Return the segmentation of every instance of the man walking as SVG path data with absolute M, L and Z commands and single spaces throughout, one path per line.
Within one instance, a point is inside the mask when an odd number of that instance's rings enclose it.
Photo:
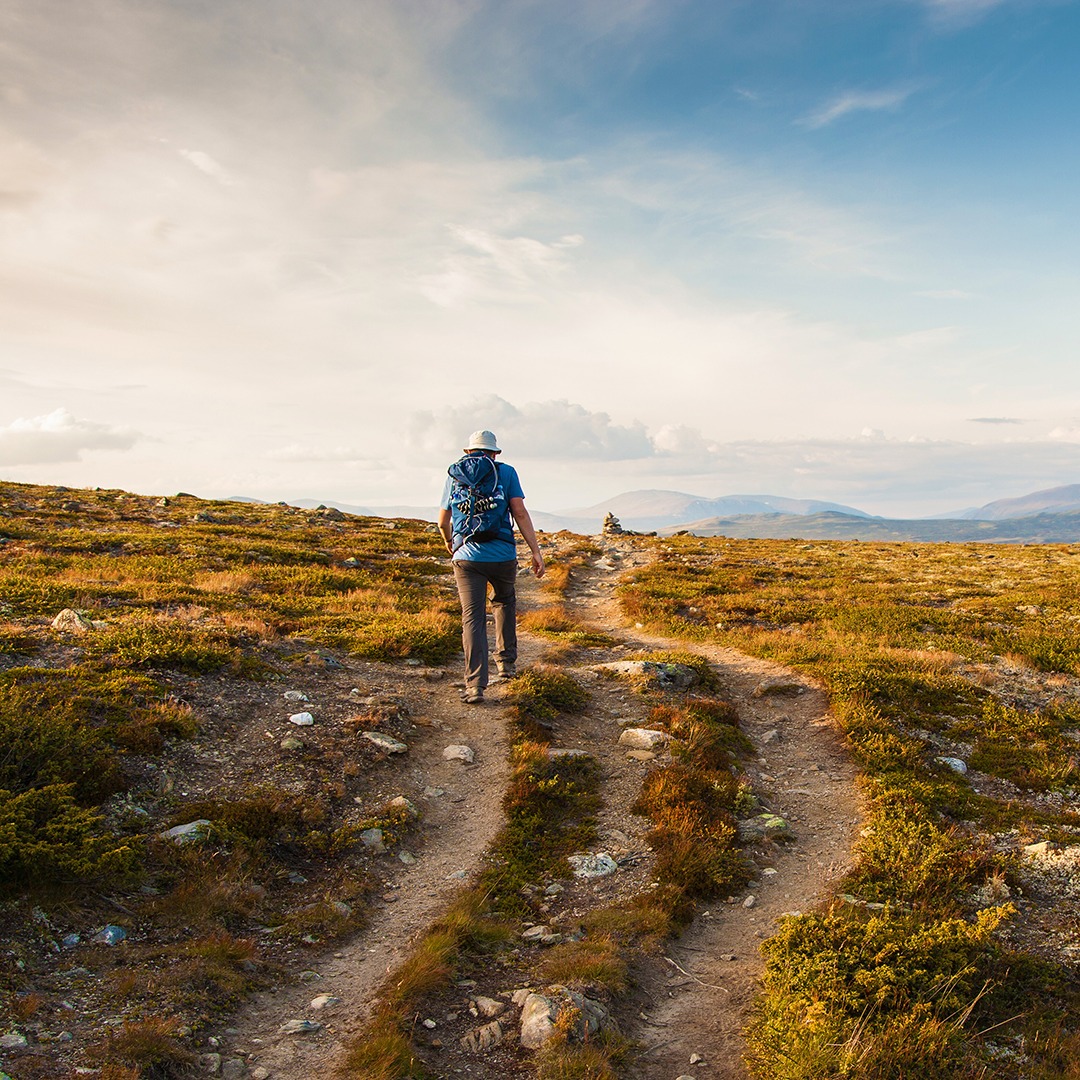
M 518 564 L 511 518 L 531 550 L 531 571 L 540 579 L 546 568 L 515 468 L 495 460 L 501 451 L 491 430 L 474 431 L 464 449 L 464 457 L 449 467 L 437 525 L 452 559 L 462 610 L 462 636 L 465 659 L 465 702 L 482 704 L 488 680 L 488 649 L 486 607 L 488 585 L 492 585 L 497 669 L 501 679 L 514 677 L 517 654 L 515 582 Z

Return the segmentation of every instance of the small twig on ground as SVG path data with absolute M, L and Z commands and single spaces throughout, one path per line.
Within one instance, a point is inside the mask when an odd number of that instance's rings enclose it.
M 729 994 L 730 992 L 727 988 L 713 984 L 707 983 L 701 980 L 691 973 L 680 966 L 676 961 L 669 957 L 665 956 L 664 959 L 675 967 L 680 972 L 700 985 L 707 988 L 719 990 Z

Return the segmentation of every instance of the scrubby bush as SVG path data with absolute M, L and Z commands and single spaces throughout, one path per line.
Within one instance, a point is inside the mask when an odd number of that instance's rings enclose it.
M 136 865 L 136 852 L 127 844 L 104 832 L 101 815 L 77 805 L 72 795 L 73 785 L 51 785 L 18 794 L 0 788 L 0 890 L 33 885 L 114 880 L 131 872 Z

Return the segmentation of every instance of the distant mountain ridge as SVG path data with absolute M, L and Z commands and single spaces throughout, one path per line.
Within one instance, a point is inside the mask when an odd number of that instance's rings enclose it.
M 616 515 L 624 527 L 639 531 L 651 531 L 711 517 L 733 517 L 747 515 L 782 514 L 798 516 L 832 512 L 858 517 L 871 517 L 863 511 L 846 505 L 818 500 L 798 499 L 769 495 L 736 495 L 708 498 L 668 490 L 639 490 L 624 493 L 589 507 L 564 511 L 555 516 L 570 521 L 596 521 L 596 529 L 609 511 Z
M 1047 513 L 1071 513 L 1080 511 L 1080 484 L 1071 484 L 1037 491 L 1024 496 L 995 500 L 981 507 L 958 512 L 947 516 L 964 520 L 983 520 L 996 521 Z
M 661 536 L 684 532 L 700 536 L 722 536 L 736 539 L 858 540 L 871 542 L 1034 543 L 1080 544 L 1080 512 L 1038 514 L 1025 517 L 1006 518 L 995 521 L 980 519 L 894 519 L 859 517 L 834 513 L 825 513 L 802 516 L 770 514 L 708 519 L 660 530 Z
M 722 535 L 738 538 L 854 539 L 891 541 L 1080 543 L 1080 483 L 1037 491 L 1025 496 L 996 500 L 978 508 L 922 519 L 886 519 L 846 505 L 823 501 L 766 495 L 733 495 L 710 499 L 675 491 L 649 489 L 626 492 L 592 506 L 554 514 L 529 507 L 536 528 L 550 532 L 566 530 L 587 535 L 597 534 L 607 513 L 614 513 L 626 530 L 667 534 L 684 531 L 700 535 Z M 327 500 L 327 504 L 349 514 L 436 520 L 438 511 L 436 506 L 362 506 Z M 291 505 L 309 509 L 320 505 L 316 499 L 286 500 Z M 259 501 L 237 496 L 234 501 Z

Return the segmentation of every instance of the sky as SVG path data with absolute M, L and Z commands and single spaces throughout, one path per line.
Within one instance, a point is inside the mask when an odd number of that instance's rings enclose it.
M 888 516 L 925 516 L 1080 480 L 1080 366 L 1078 358 L 1080 0 L 304 0 L 0 0 L 0 478 L 26 482 L 378 506 L 435 504 L 448 465 L 474 429 L 494 429 L 534 508 L 564 511 L 637 489 L 827 499 Z

